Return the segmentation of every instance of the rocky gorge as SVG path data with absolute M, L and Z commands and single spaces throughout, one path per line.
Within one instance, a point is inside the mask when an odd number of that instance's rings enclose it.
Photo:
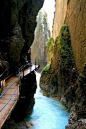
M 58 97 L 58 99 L 62 101 L 70 111 L 69 120 L 69 125 L 66 126 L 66 129 L 85 129 L 86 127 L 86 52 L 86 46 L 85 48 L 86 42 L 86 26 L 85 28 L 86 20 L 86 12 L 85 14 L 86 9 L 86 5 L 85 0 L 74 1 L 70 0 L 66 1 L 67 0 L 56 0 L 55 12 L 54 17 L 53 25 L 52 38 L 49 39 L 46 44 L 47 62 L 47 66 L 43 69 L 40 83 L 43 94 L 52 97 Z
M 46 44 L 47 64 L 44 69 L 43 69 L 41 78 L 40 83 L 41 90 L 43 94 L 49 97 L 56 97 L 67 107 L 70 112 L 69 119 L 69 124 L 64 128 L 69 129 L 86 129 L 86 0 L 73 0 L 75 1 L 69 0 L 56 0 L 55 12 L 54 17 L 52 31 L 52 37 L 48 40 Z M 31 46 L 34 39 L 34 32 L 36 25 L 36 17 L 39 11 L 43 4 L 44 0 L 7 0 L 3 0 L 1 5 L 0 3 L 0 17 L 1 15 L 0 22 L 0 74 L 7 69 L 7 71 L 8 71 L 6 76 L 13 72 L 18 71 L 18 69 L 21 65 L 25 64 L 27 60 L 30 60 L 30 54 L 28 50 L 29 50 Z M 22 87 L 25 86 L 28 92 L 24 92 L 23 88 L 21 92 L 21 97 L 20 101 L 24 104 L 22 107 L 25 105 L 28 106 L 28 101 L 29 103 L 29 114 L 31 113 L 35 102 L 34 99 L 34 94 L 36 89 L 36 85 L 35 83 L 36 81 L 34 73 L 31 75 L 27 75 L 31 77 L 30 83 L 28 80 L 28 77 L 23 79 L 22 82 Z M 26 101 L 23 101 L 23 100 L 22 96 L 26 96 Z M 24 113 L 28 112 L 27 111 L 26 107 L 24 107 Z M 32 75 L 33 77 L 34 81 L 32 80 Z M 32 85 L 29 88 L 28 85 Z M 23 104 L 19 104 L 20 106 Z M 15 110 L 17 110 L 16 107 Z M 15 118 L 15 113 L 14 116 Z
M 46 64 L 46 59 L 47 61 L 46 57 L 47 59 L 46 54 L 46 43 L 50 36 L 51 36 L 51 32 L 49 26 L 47 13 L 43 10 L 43 7 L 39 12 L 37 18 L 37 24 L 34 37 L 34 41 L 31 47 L 31 61 L 32 63 L 35 59 L 38 60 L 39 60 L 40 65 L 40 69 L 41 71 Z

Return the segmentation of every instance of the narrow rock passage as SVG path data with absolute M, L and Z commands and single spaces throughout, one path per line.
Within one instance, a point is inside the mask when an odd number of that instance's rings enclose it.
M 65 127 L 68 123 L 68 117 L 69 113 L 65 107 L 61 104 L 62 103 L 58 101 L 51 98 L 49 98 L 45 96 L 44 97 L 40 91 L 39 83 L 40 77 L 41 74 L 37 73 L 36 73 L 37 81 L 37 86 L 38 86 L 35 96 L 35 105 L 32 113 L 29 117 L 25 118 L 25 121 L 27 121 L 27 123 L 31 123 L 30 129 L 65 129 Z

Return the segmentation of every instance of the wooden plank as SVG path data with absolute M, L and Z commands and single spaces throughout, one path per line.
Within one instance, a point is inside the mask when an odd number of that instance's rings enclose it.
M 6 104 L 8 100 L 0 100 L 0 104 Z M 12 101 L 15 101 L 16 100 L 16 96 L 15 98 L 12 98 Z M 12 102 L 11 101 L 11 103 L 12 103 Z
M 7 100 L 4 100 L 0 99 L 0 104 L 3 103 L 3 104 L 7 102 Z
M 2 121 L 0 125 L 0 129 L 1 129 L 1 128 L 10 114 L 14 107 L 17 102 L 17 101 L 19 98 L 19 96 L 18 96 L 14 104 L 13 103 L 13 107 L 12 105 L 11 107 L 7 114 L 6 115 L 6 116 L 3 120 L 3 117 L 0 121 Z
M 6 103 L 5 104 L 1 103 L 0 104 L 0 109 L 3 108 L 3 107 Z
M 0 121 L 0 125 L 1 125 L 4 119 L 1 119 Z M 0 127 L 0 129 L 1 129 L 1 128 Z

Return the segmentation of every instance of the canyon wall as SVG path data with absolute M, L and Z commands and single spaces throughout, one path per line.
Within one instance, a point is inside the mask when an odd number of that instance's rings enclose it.
M 3 0 L 2 4 L 0 4 L 0 17 L 1 15 L 0 22 L 0 59 L 1 63 L 0 68 L 2 69 L 3 66 L 6 66 L 4 61 L 7 61 L 8 64 L 11 72 L 15 71 L 21 64 L 25 63 L 27 54 L 29 59 L 28 51 L 34 39 L 34 32 L 36 25 L 36 17 L 38 12 L 42 6 L 44 1 L 44 0 L 14 0 L 10 1 L 12 0 L 5 1 L 7 0 Z M 3 69 L 5 70 L 7 68 L 8 70 L 8 67 L 4 67 Z M 3 64 L 2 62 L 3 60 Z
M 55 40 L 57 36 L 59 33 L 60 29 L 63 24 L 67 24 L 69 28 L 71 39 L 71 44 L 73 51 L 74 55 L 77 68 L 78 72 L 80 73 L 82 72 L 84 67 L 84 63 L 86 62 L 86 15 L 85 10 L 86 12 L 86 4 L 85 0 L 77 0 L 79 1 L 75 0 L 76 1 L 68 0 L 69 1 L 65 0 L 56 0 L 56 9 L 53 23 L 53 27 L 52 36 L 54 40 Z
M 46 56 L 46 43 L 49 38 L 51 35 L 51 34 L 48 22 L 48 17 L 46 12 L 42 9 L 41 9 L 38 14 L 37 19 L 37 26 L 35 31 L 34 40 L 34 41 L 31 47 L 31 62 L 34 63 L 35 59 L 38 60 L 39 60 L 40 64 L 40 69 L 42 69 L 46 64 L 47 57 Z
M 30 73 L 22 79 L 21 78 L 20 91 L 20 97 L 18 102 L 12 115 L 13 115 L 13 116 L 16 121 L 20 121 L 24 119 L 24 117 L 25 117 L 31 114 L 33 109 L 33 107 L 35 103 L 34 95 L 36 91 L 37 86 L 36 81 L 36 76 L 34 71 L 33 71 Z M 19 119 L 18 117 L 19 115 Z
M 70 0 L 68 4 L 67 13 L 66 17 L 65 22 L 68 26 L 70 31 L 71 37 L 71 44 L 74 54 L 76 65 L 79 73 L 81 73 L 84 67 L 84 63 L 86 62 L 86 12 L 85 14 L 86 10 L 86 1 L 84 0 L 77 0 L 79 1 L 75 0 L 74 2 Z
M 64 103 L 70 111 L 69 120 L 69 125 L 65 127 L 67 128 L 65 129 L 76 129 L 80 128 L 81 129 L 85 129 L 86 127 L 86 93 L 85 95 L 86 89 L 86 40 L 86 12 L 85 14 L 86 8 L 86 4 L 85 0 L 74 0 L 76 1 L 68 0 L 56 0 L 56 5 L 53 26 L 52 36 L 54 40 L 54 50 L 50 48 L 52 48 L 53 43 L 50 39 L 49 43 L 50 42 L 47 46 L 47 50 L 51 50 L 50 54 L 52 50 L 53 56 L 50 57 L 51 53 L 50 55 L 47 51 L 47 56 L 50 61 L 47 62 L 47 65 L 43 70 L 40 82 L 40 86 L 43 93 L 45 95 L 52 97 L 56 97 Z
M 66 17 L 67 5 L 67 1 L 65 0 L 56 0 L 55 10 L 53 23 L 52 36 L 54 40 L 55 40 L 57 36 L 59 33 L 61 27 L 64 23 L 65 17 Z
M 25 66 L 26 61 L 30 59 L 28 51 L 30 47 L 33 42 L 34 38 L 34 32 L 36 25 L 36 17 L 43 4 L 44 0 L 3 0 L 1 4 L 0 5 L 0 80 L 1 80 L 10 74 L 15 73 L 13 72 L 18 72 L 19 67 L 24 64 Z M 32 73 L 22 80 L 22 88 L 23 86 L 21 93 L 20 100 L 18 104 L 15 109 L 20 118 L 26 114 L 30 114 L 35 103 L 34 96 L 36 88 L 36 77 L 34 73 Z M 3 75 L 7 75 L 2 78 L 2 73 L 6 70 L 5 74 Z M 14 117 L 15 115 L 15 110 L 14 112 Z M 28 78 L 30 79 L 28 82 Z M 17 116 L 16 119 L 18 118 Z M 26 88 L 26 92 L 25 90 Z

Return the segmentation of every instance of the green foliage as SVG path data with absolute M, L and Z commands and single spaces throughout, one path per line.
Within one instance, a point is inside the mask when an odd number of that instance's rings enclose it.
M 70 41 L 71 43 L 70 38 L 69 30 L 67 25 L 63 25 L 60 30 L 60 32 L 56 39 L 57 45 L 58 43 L 58 48 L 56 49 L 59 49 L 59 54 L 62 65 L 62 67 L 65 67 L 66 68 L 71 66 L 69 65 L 74 63 L 74 61 L 73 52 L 71 48 L 71 44 Z
M 53 38 L 51 36 L 48 41 L 46 43 L 47 50 L 47 54 L 50 58 L 50 59 L 49 63 L 45 66 L 42 72 L 44 72 L 46 75 L 49 69 L 51 64 L 51 60 L 53 57 L 54 48 L 55 44 Z
M 46 45 L 47 47 L 51 45 L 51 44 L 55 44 L 53 38 L 51 36 L 46 43 Z
M 42 71 L 43 73 L 44 71 L 47 75 L 47 73 L 50 67 L 51 63 L 50 61 L 44 68 Z
M 50 57 L 50 62 L 53 57 L 53 55 L 55 43 L 52 37 L 51 36 L 47 42 L 46 41 L 46 46 L 48 50 L 47 52 Z
M 68 5 L 69 0 L 66 0 L 67 2 Z

